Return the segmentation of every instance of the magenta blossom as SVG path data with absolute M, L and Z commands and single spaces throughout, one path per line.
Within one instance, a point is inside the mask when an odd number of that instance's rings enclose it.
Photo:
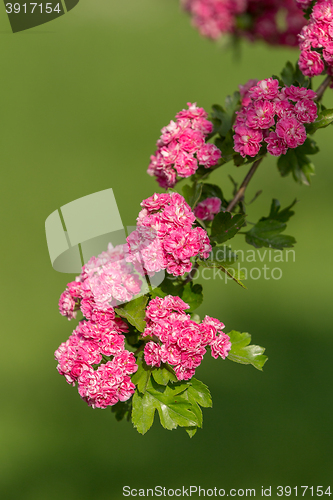
M 175 192 L 168 194 L 155 194 L 141 203 L 142 209 L 137 218 L 137 228 L 127 239 L 129 249 L 128 262 L 132 262 L 139 272 L 151 275 L 161 270 L 166 269 L 168 273 L 178 277 L 192 270 L 191 258 L 198 255 L 202 258 L 208 258 L 211 248 L 209 238 L 206 231 L 198 227 L 193 227 L 196 217 L 189 206 L 181 195 Z
M 251 41 L 259 39 L 265 40 L 266 43 L 293 46 L 297 45 L 297 35 L 305 23 L 303 16 L 294 0 L 185 0 L 181 0 L 184 9 L 191 15 L 192 23 L 198 30 L 202 36 L 215 40 L 226 34 L 233 34 L 237 36 L 244 36 Z M 244 17 L 250 21 L 248 27 L 242 27 L 242 22 Z M 282 28 L 278 20 L 282 15 L 285 26 Z M 301 3 L 305 3 L 305 0 L 300 0 Z M 238 20 L 238 16 L 243 16 L 239 19 Z
M 171 121 L 169 125 L 163 128 L 161 137 L 157 142 L 157 150 L 151 158 L 147 173 L 152 176 L 155 176 L 160 186 L 164 188 L 173 187 L 177 181 L 177 176 L 185 178 L 194 174 L 200 165 L 209 168 L 217 164 L 221 156 L 220 150 L 213 144 L 205 142 L 208 134 L 212 132 L 213 128 L 212 123 L 206 119 L 208 115 L 204 109 L 198 107 L 194 104 L 188 103 L 189 109 L 180 111 L 176 117 L 176 122 Z
M 317 117 L 317 107 L 314 101 L 316 93 L 310 89 L 292 86 L 280 89 L 278 80 L 270 78 L 259 82 L 253 87 L 247 90 L 247 97 L 241 109 L 236 113 L 234 142 L 234 150 L 240 153 L 242 157 L 249 156 L 253 157 L 258 154 L 262 146 L 266 141 L 268 152 L 274 156 L 279 156 L 287 153 L 288 148 L 295 148 L 303 144 L 306 139 L 306 131 L 303 123 L 313 123 Z
M 220 213 L 219 212 L 221 208 L 221 199 L 216 197 L 212 197 L 204 200 L 197 205 L 194 210 L 194 213 L 197 218 L 203 220 L 213 220 L 215 215 L 215 214 Z
M 223 360 L 228 356 L 231 346 L 230 337 L 223 332 L 224 325 L 218 320 L 208 316 L 199 324 L 191 320 L 189 315 L 184 312 L 190 307 L 178 297 L 170 295 L 162 299 L 158 297 L 150 301 L 146 311 L 146 321 L 147 325 L 142 337 L 153 337 L 155 341 L 150 341 L 145 345 L 144 356 L 146 363 L 150 366 L 155 366 L 159 367 L 161 363 L 168 363 L 174 370 L 178 380 L 188 380 L 193 377 L 196 369 L 201 363 L 207 347 L 211 347 L 211 354 L 215 359 L 221 356 Z
M 299 60 L 299 67 L 303 74 L 310 77 L 320 75 L 326 69 L 327 74 L 331 74 L 333 67 L 333 41 L 332 37 L 333 31 L 333 0 L 318 0 L 314 5 L 307 25 L 304 26 L 299 36 L 299 45 L 301 52 Z M 308 2 L 298 2 L 306 7 L 309 7 Z

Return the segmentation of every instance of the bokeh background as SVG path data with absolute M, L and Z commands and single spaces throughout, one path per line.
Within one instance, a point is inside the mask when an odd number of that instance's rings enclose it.
M 296 216 L 289 222 L 288 233 L 297 237 L 296 262 L 282 263 L 282 280 L 247 280 L 247 291 L 232 283 L 210 280 L 205 283 L 205 302 L 197 312 L 219 317 L 229 330 L 250 331 L 254 343 L 266 346 L 269 359 L 262 374 L 251 367 L 206 358 L 196 375 L 211 388 L 214 407 L 204 410 L 204 427 L 191 441 L 182 429 L 170 432 L 162 429 L 156 418 L 153 428 L 143 437 L 126 422 L 117 423 L 109 410 L 91 410 L 56 371 L 53 352 L 75 326 L 57 313 L 58 297 L 73 276 L 55 272 L 50 265 L 43 224 L 48 215 L 60 206 L 82 196 L 112 187 L 125 225 L 133 225 L 142 200 L 158 190 L 156 183 L 145 172 L 161 130 L 189 100 L 208 109 L 250 78 L 264 78 L 277 73 L 288 59 L 295 63 L 298 51 L 242 43 L 239 53 L 200 38 L 180 9 L 177 0 L 82 0 L 74 10 L 54 22 L 13 36 L 3 6 L 0 13 L 1 89 L 1 310 L 1 396 L 0 497 L 5 500 L 86 499 L 121 499 L 124 484 L 137 489 L 159 485 L 171 488 L 194 485 L 209 488 L 257 488 L 273 486 L 272 499 L 276 486 L 329 485 L 332 478 L 332 224 L 332 126 L 317 134 L 321 150 L 316 159 L 317 174 L 310 188 L 298 186 L 291 178 L 280 178 L 273 159 L 264 162 L 249 188 L 249 197 L 262 188 L 264 194 L 248 209 L 252 220 L 268 212 L 272 197 L 278 197 L 284 206 L 297 197 Z M 228 165 L 210 177 L 230 196 L 229 173 L 240 181 L 246 170 Z M 234 248 L 246 248 L 240 236 L 233 241 Z M 327 105 L 333 107 L 332 90 L 324 97 Z

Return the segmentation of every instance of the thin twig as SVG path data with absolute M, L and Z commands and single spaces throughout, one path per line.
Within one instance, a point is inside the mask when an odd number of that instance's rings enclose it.
M 146 344 L 144 342 L 134 353 L 134 355 L 136 355 L 141 351 L 142 351 Z
M 226 210 L 229 212 L 234 208 L 239 201 L 243 200 L 245 192 L 246 189 L 250 181 L 257 169 L 263 159 L 263 157 L 253 163 L 248 173 L 244 179 L 239 189 L 233 199 L 229 204 Z
M 190 272 L 184 282 L 184 286 L 185 285 L 194 279 L 196 273 L 199 266 L 198 262 L 197 264 L 196 262 L 195 264 Z
M 317 96 L 315 100 L 318 101 L 320 101 L 325 91 L 330 84 L 332 80 L 332 76 L 328 75 L 318 88 L 316 91 Z

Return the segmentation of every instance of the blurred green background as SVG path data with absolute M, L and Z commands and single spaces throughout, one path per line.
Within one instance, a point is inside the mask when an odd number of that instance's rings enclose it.
M 191 441 L 183 430 L 164 431 L 157 421 L 145 437 L 138 434 L 128 422 L 117 423 L 109 410 L 91 410 L 56 371 L 52 352 L 67 338 L 74 326 L 58 314 L 57 299 L 72 276 L 55 272 L 50 265 L 43 224 L 48 215 L 60 206 L 82 196 L 112 187 L 125 225 L 133 225 L 142 199 L 158 190 L 156 182 L 145 173 L 161 129 L 190 101 L 208 109 L 250 78 L 265 78 L 281 70 L 287 58 L 295 63 L 298 51 L 242 43 L 241 56 L 201 38 L 179 9 L 177 0 L 82 0 L 74 10 L 54 22 L 13 36 L 3 6 L 0 19 L 1 81 L 1 263 L 1 303 L 2 307 L 0 493 L 2 499 L 44 500 L 49 499 L 121 499 L 124 484 L 136 488 L 163 486 L 170 488 L 194 485 L 209 488 L 258 488 L 272 486 L 329 485 L 332 478 L 332 262 L 332 127 L 317 134 L 321 150 L 316 159 L 317 174 L 310 189 L 296 185 L 291 178 L 280 178 L 273 159 L 264 162 L 249 188 L 249 196 L 262 188 L 264 194 L 248 209 L 252 220 L 268 212 L 272 197 L 277 197 L 285 205 L 297 197 L 296 215 L 290 222 L 287 233 L 297 237 L 296 262 L 282 263 L 282 280 L 247 280 L 247 291 L 234 284 L 211 280 L 205 283 L 205 302 L 197 312 L 219 317 L 229 330 L 250 331 L 254 343 L 265 346 L 269 359 L 262 374 L 251 367 L 206 357 L 196 375 L 210 386 L 214 408 L 204 410 L 204 427 Z M 228 165 L 211 176 L 230 197 L 229 173 L 240 181 L 246 170 Z M 328 91 L 324 103 L 333 107 L 332 91 Z M 232 247 L 246 248 L 240 235 Z

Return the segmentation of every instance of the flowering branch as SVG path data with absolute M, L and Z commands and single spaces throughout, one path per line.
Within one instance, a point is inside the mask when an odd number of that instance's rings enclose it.
M 249 183 L 256 171 L 263 159 L 263 157 L 253 163 L 249 171 L 243 181 L 240 187 L 232 201 L 229 204 L 226 210 L 230 212 L 236 206 L 238 202 L 243 200 L 245 192 L 246 189 Z

